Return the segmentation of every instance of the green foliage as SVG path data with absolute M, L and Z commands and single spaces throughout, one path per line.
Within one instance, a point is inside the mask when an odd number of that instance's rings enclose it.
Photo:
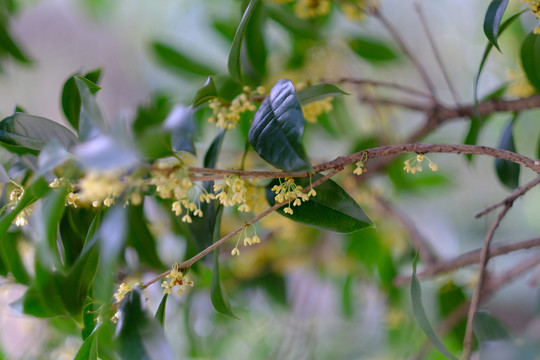
M 490 4 L 487 10 L 485 17 L 483 26 L 484 28 L 484 32 L 490 43 L 494 46 L 500 51 L 500 49 L 497 43 L 497 39 L 499 34 L 499 29 L 501 21 L 505 11 L 508 4 L 508 0 L 493 0 Z
M 505 186 L 512 190 L 519 186 L 520 165 L 509 161 L 508 160 L 496 159 L 495 164 L 496 172 L 499 179 Z M 516 116 L 508 122 L 503 131 L 498 146 L 502 149 L 514 152 L 516 151 L 514 140 L 513 129 L 517 114 Z
M 521 61 L 523 69 L 531 85 L 533 85 L 537 92 L 540 91 L 540 39 L 538 35 L 533 33 L 529 33 L 526 37 L 523 42 L 521 48 Z
M 311 165 L 302 142 L 302 137 L 305 125 L 305 121 L 300 104 L 294 87 L 289 80 L 280 80 L 274 86 L 268 97 L 263 101 L 254 118 L 249 131 L 249 141 L 257 153 L 266 161 L 277 168 L 288 171 L 311 170 Z
M 399 58 L 395 51 L 389 45 L 384 42 L 377 39 L 366 37 L 360 36 L 356 36 L 356 37 L 348 41 L 349 47 L 358 55 L 367 61 L 375 63 L 391 61 Z

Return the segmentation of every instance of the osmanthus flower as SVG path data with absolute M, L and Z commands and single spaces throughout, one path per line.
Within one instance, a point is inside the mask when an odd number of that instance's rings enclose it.
M 367 15 L 378 7 L 378 0 L 340 0 L 339 4 L 345 16 L 349 19 L 355 21 L 364 21 Z
M 302 193 L 303 187 L 299 185 L 296 185 L 293 178 L 287 177 L 283 182 L 279 178 L 280 184 L 278 185 L 274 185 L 271 190 L 276 193 L 275 200 L 278 203 L 289 202 L 288 207 L 284 208 L 284 212 L 292 215 L 293 211 L 291 207 L 291 202 L 293 206 L 300 206 L 302 202 L 308 201 L 311 196 L 316 196 L 316 192 L 312 187 L 308 193 Z
M 78 207 L 79 197 L 79 193 L 75 191 L 75 182 L 62 177 L 56 178 L 50 183 L 49 182 L 49 187 L 55 189 L 63 186 L 67 186 L 70 192 L 66 196 L 66 206 L 73 206 L 74 208 Z
M 241 205 L 237 209 L 242 212 L 249 212 L 251 209 L 247 202 L 252 201 L 253 193 L 248 192 L 248 186 L 245 181 L 237 175 L 233 175 L 229 176 L 225 176 L 222 183 L 215 183 L 213 189 L 216 193 L 215 198 L 219 200 L 222 205 L 227 206 Z M 249 186 L 250 189 L 253 190 L 251 186 Z
M 194 285 L 193 281 L 191 281 L 187 275 L 187 270 L 178 270 L 178 264 L 175 264 L 171 269 L 168 275 L 167 273 L 166 279 L 161 285 L 164 294 L 171 294 L 171 290 L 178 285 L 177 295 L 182 295 L 187 288 L 189 286 L 193 287 Z
M 12 223 L 19 227 L 25 226 L 29 223 L 27 219 L 33 211 L 33 206 L 28 206 L 20 211 L 16 216 Z M 15 209 L 18 203 L 24 194 L 24 190 L 21 186 L 17 185 L 18 187 L 11 191 L 9 197 L 10 202 L 5 206 L 2 210 L 9 206 L 11 210 Z
M 242 235 L 244 238 L 243 243 L 244 247 L 250 246 L 254 244 L 259 244 L 262 240 L 258 237 L 257 232 L 255 226 L 252 224 L 246 224 L 243 229 L 239 234 L 235 247 L 232 249 L 231 254 L 233 256 L 238 256 L 241 254 L 238 248 Z M 254 232 L 253 236 L 248 236 L 248 230 L 251 226 L 252 227 Z
M 410 173 L 414 174 L 417 172 L 421 172 L 423 169 L 422 162 L 427 159 L 429 168 L 433 171 L 437 171 L 438 170 L 438 166 L 429 159 L 429 158 L 422 154 L 418 154 L 418 155 L 412 158 L 405 161 L 404 160 L 404 165 L 405 165 L 403 169 L 404 170 L 408 173 Z
M 102 204 L 108 207 L 112 206 L 115 202 L 116 198 L 127 188 L 128 184 L 122 180 L 122 173 L 117 171 L 89 171 L 84 177 L 79 180 L 79 192 L 77 197 L 75 197 L 80 203 L 87 204 L 92 204 L 93 207 L 97 207 Z
M 366 172 L 368 170 L 365 168 L 365 164 L 367 160 L 368 156 L 366 152 L 363 152 L 361 156 L 361 160 L 355 163 L 356 167 L 353 171 L 354 174 L 359 175 L 360 175 Z
M 251 100 L 249 96 L 256 95 L 262 95 L 265 90 L 263 87 L 258 87 L 253 93 L 249 87 L 244 87 L 243 92 L 234 98 L 230 103 L 220 98 L 215 98 L 210 102 L 209 106 L 213 111 L 212 115 L 207 121 L 215 123 L 217 127 L 230 130 L 235 128 L 241 118 L 242 114 L 248 111 L 255 111 L 256 107 Z
M 331 4 L 331 0 L 297 0 L 294 5 L 294 9 L 297 16 L 304 19 L 313 18 L 318 16 L 322 16 L 326 15 L 330 12 Z
M 529 7 L 532 13 L 539 19 L 540 19 L 540 0 L 525 0 L 525 2 L 529 4 Z M 538 26 L 533 30 L 534 34 L 540 34 L 540 26 Z

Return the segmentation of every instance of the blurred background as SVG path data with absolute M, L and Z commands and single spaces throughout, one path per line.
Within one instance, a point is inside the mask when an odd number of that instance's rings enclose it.
M 179 358 L 262 359 L 407 359 L 421 350 L 426 337 L 416 324 L 409 306 L 408 286 L 393 287 L 392 278 L 411 273 L 410 230 L 395 217 L 398 213 L 430 243 L 439 257 L 448 259 L 480 247 L 494 215 L 475 220 L 473 215 L 510 194 L 496 178 L 493 159 L 476 157 L 469 163 L 461 155 L 430 155 L 440 171 L 411 175 L 401 171 L 402 161 L 361 185 L 346 176 L 337 179 L 362 205 L 377 227 L 344 236 L 308 228 L 273 215 L 261 222 L 262 244 L 245 250 L 239 258 L 229 258 L 225 248 L 223 261 L 224 283 L 239 321 L 215 313 L 204 285 L 209 286 L 210 270 L 201 265 L 194 280 L 200 290 L 169 298 L 166 332 Z M 0 77 L 0 118 L 11 115 L 17 105 L 32 113 L 68 125 L 61 111 L 60 96 L 64 82 L 75 73 L 103 69 L 98 98 L 109 120 L 133 119 L 139 106 L 160 97 L 170 104 L 189 104 L 207 77 L 168 67 L 156 52 L 155 43 L 165 44 L 218 73 L 226 73 L 231 34 L 241 18 L 240 1 L 134 0 L 18 0 L 18 11 L 10 17 L 10 32 L 32 62 L 28 64 L 5 60 Z M 398 83 L 426 91 L 422 80 L 381 23 L 369 16 L 362 22 L 351 21 L 335 9 L 321 22 L 321 39 L 295 43 L 296 48 L 290 46 L 293 36 L 275 21 L 266 23 L 267 71 L 264 81 L 268 90 L 280 77 L 300 81 L 336 80 L 345 77 Z M 419 18 L 418 7 L 427 22 L 460 104 L 472 104 L 474 81 L 486 43 L 481 24 L 489 1 L 444 0 L 414 1 L 381 1 L 380 10 L 396 29 L 434 82 L 439 99 L 450 107 L 457 103 L 444 78 Z M 376 139 L 399 144 L 425 120 L 421 113 L 390 106 L 373 106 L 358 99 L 380 94 L 377 89 L 346 84 L 342 87 L 352 95 L 333 101 L 334 112 L 326 121 L 335 121 L 336 132 L 332 135 L 322 122 L 307 125 L 305 140 L 309 155 L 317 163 L 370 146 Z M 0 294 L 0 342 L 7 359 L 71 359 L 82 342 L 75 336 L 65 336 L 56 326 L 18 314 L 7 306 L 19 296 L 22 290 L 6 281 Z M 505 321 L 518 337 L 540 339 L 540 324 L 537 319 L 539 271 L 533 272 L 505 288 L 483 306 Z M 532 15 L 518 22 L 500 40 L 501 53 L 492 52 L 481 79 L 479 93 L 481 98 L 506 83 L 510 88 L 521 75 L 518 37 L 534 28 Z M 539 236 L 540 190 L 534 189 L 514 205 L 495 235 L 495 244 L 510 243 Z M 474 266 L 422 283 L 425 307 L 434 324 L 445 317 L 439 302 L 444 290 L 453 286 L 470 295 L 478 272 Z M 535 158 L 539 130 L 538 111 L 523 112 L 515 128 L 517 152 Z M 421 141 L 432 143 L 462 143 L 469 128 L 468 119 L 459 119 L 446 123 Z M 347 46 L 347 39 L 372 38 L 388 47 L 394 55 L 382 60 L 361 56 Z M 160 233 L 160 253 L 169 264 L 182 259 L 185 248 L 177 234 Z M 497 147 L 501 131 L 511 115 L 497 114 L 484 126 L 477 143 Z M 491 274 L 501 274 L 524 258 L 524 251 L 491 260 L 489 267 Z M 220 167 L 238 166 L 237 155 L 244 147 L 233 135 L 227 141 Z M 217 130 L 211 125 L 201 125 L 197 147 L 203 154 Z M 149 307 L 154 311 L 161 298 L 161 287 L 148 288 Z M 243 220 L 230 214 L 232 220 L 221 229 L 225 233 Z M 159 214 L 148 205 L 148 212 L 159 228 Z M 533 178 L 531 171 L 522 170 L 521 184 Z M 147 280 L 156 274 L 142 271 L 132 275 Z M 460 342 L 449 335 L 450 348 L 460 349 Z M 412 97 L 388 90 L 388 94 L 408 100 Z M 516 12 L 525 5 L 514 1 L 509 5 Z M 295 67 L 291 59 L 304 54 Z M 440 358 L 434 351 L 427 358 Z M 388 202 L 392 212 L 380 204 Z

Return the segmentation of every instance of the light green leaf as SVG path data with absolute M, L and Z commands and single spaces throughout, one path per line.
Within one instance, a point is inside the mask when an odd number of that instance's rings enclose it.
M 265 98 L 255 115 L 248 134 L 249 141 L 257 153 L 266 161 L 277 168 L 289 171 L 311 170 L 312 168 L 302 142 L 302 137 L 305 125 L 305 121 L 300 104 L 294 86 L 290 80 L 283 79 L 278 81 L 271 91 L 269 96 Z
M 497 39 L 499 34 L 499 26 L 508 3 L 508 0 L 493 0 L 490 4 L 487 10 L 485 17 L 483 26 L 485 35 L 493 46 L 495 46 L 500 52 L 500 49 L 497 43 Z
M 449 359 L 454 360 L 458 359 L 451 354 L 440 340 L 433 329 L 425 312 L 422 302 L 421 289 L 420 284 L 416 276 L 417 257 L 413 261 L 413 272 L 411 282 L 411 296 L 413 312 L 417 322 L 433 345 L 445 356 Z
M 242 83 L 241 62 L 241 52 L 243 39 L 246 29 L 248 23 L 253 12 L 258 4 L 260 0 L 250 0 L 250 1 L 243 15 L 240 23 L 235 34 L 229 55 L 228 62 L 228 70 L 230 75 L 233 80 L 239 83 Z
M 217 73 L 216 71 L 210 67 L 203 64 L 197 60 L 191 59 L 186 55 L 166 44 L 157 41 L 152 43 L 152 49 L 159 62 L 181 75 L 193 75 L 206 76 Z
M 81 347 L 75 356 L 73 360 L 98 360 L 98 339 L 96 333 L 99 329 L 98 327 L 94 332 L 86 338 Z
M 398 58 L 397 54 L 389 45 L 382 41 L 378 39 L 365 37 L 361 36 L 358 36 L 353 39 L 349 40 L 348 44 L 351 49 L 358 55 L 368 61 L 373 63 L 384 62 L 394 60 Z
M 332 84 L 327 84 L 323 83 L 303 89 L 297 92 L 297 96 L 302 106 L 320 100 L 324 99 L 328 97 L 334 97 L 344 95 L 350 95 Z
M 168 296 L 168 294 L 164 294 L 164 295 L 159 305 L 155 315 L 155 319 L 163 326 L 164 324 L 165 314 L 166 304 Z
M 287 205 L 277 210 L 282 215 L 292 220 L 310 225 L 315 227 L 342 233 L 347 233 L 356 231 L 374 225 L 354 199 L 349 196 L 345 190 L 332 180 L 328 180 L 316 188 L 317 195 L 304 202 L 299 206 L 290 206 L 294 210 L 292 215 L 283 212 Z M 273 186 L 279 184 L 279 180 L 277 178 L 266 187 L 266 197 L 270 205 L 274 205 L 276 193 L 270 190 Z M 294 178 L 295 184 L 300 185 L 304 188 L 309 187 L 310 182 L 309 178 Z M 312 183 L 323 176 L 317 174 L 312 177 Z
M 209 76 L 206 81 L 204 85 L 198 90 L 194 98 L 193 103 L 193 107 L 196 108 L 201 105 L 207 102 L 216 97 L 218 94 L 215 82 L 213 77 Z

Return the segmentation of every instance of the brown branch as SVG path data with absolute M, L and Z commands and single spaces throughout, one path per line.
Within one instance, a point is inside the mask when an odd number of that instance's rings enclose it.
M 398 221 L 406 230 L 411 238 L 414 249 L 418 252 L 421 259 L 430 266 L 434 266 L 437 262 L 438 259 L 431 246 L 422 236 L 418 231 L 414 224 L 403 214 L 399 211 L 391 206 L 386 200 L 379 196 L 376 196 L 375 198 L 380 207 L 388 214 Z
M 322 79 L 321 82 L 337 84 L 342 83 L 348 83 L 356 85 L 364 85 L 380 87 L 384 87 L 400 91 L 406 94 L 411 95 L 416 95 L 427 98 L 432 99 L 432 96 L 428 93 L 411 87 L 396 83 L 381 81 L 366 79 L 351 78 L 347 77 L 343 77 L 333 81 L 327 80 Z
M 446 273 L 468 266 L 479 263 L 481 249 L 478 249 L 468 252 L 450 260 L 445 261 L 441 261 L 429 266 L 424 270 L 416 275 L 419 280 L 429 279 L 428 278 Z M 489 254 L 490 258 L 493 257 L 507 254 L 513 252 L 540 246 L 540 238 L 536 238 L 508 245 L 500 246 L 494 248 L 490 248 Z M 394 279 L 393 284 L 396 286 L 403 286 L 411 282 L 411 276 L 402 276 Z
M 468 317 L 464 342 L 464 348 L 463 359 L 468 360 L 469 358 L 473 343 L 473 319 L 479 305 L 485 281 L 486 281 L 486 268 L 489 258 L 489 247 L 495 232 L 503 218 L 512 206 L 513 202 L 508 202 L 492 224 L 486 235 L 483 247 L 482 247 L 480 255 L 480 266 L 478 283 L 473 295 L 468 312 Z
M 539 177 L 520 187 L 516 188 L 510 196 L 506 198 L 502 201 L 491 206 L 476 214 L 474 218 L 479 218 L 485 215 L 499 207 L 505 205 L 510 202 L 514 202 L 517 198 L 523 195 L 535 186 L 540 183 L 540 177 Z

